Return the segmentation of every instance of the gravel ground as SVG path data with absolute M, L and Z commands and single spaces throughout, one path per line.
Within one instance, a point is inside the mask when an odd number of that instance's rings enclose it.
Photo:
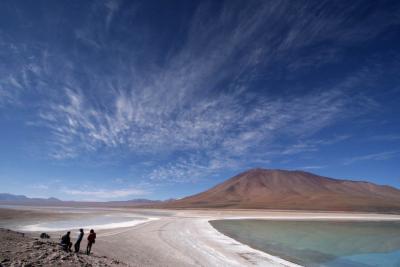
M 115 266 L 127 266 L 127 265 L 116 260 L 96 255 L 85 255 L 83 252 L 79 253 L 70 252 L 70 253 L 63 251 L 57 242 L 42 239 L 34 238 L 26 234 L 21 233 L 5 229 L 0 229 L 0 267 L 11 266 L 23 266 L 27 267 L 36 266 Z

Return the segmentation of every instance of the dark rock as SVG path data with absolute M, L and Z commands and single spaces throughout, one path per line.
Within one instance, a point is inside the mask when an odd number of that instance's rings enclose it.
M 45 239 L 49 239 L 50 237 L 51 236 L 46 233 L 41 233 L 40 236 L 40 238 Z

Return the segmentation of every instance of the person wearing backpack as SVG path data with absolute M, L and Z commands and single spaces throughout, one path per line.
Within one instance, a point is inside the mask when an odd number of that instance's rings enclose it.
M 88 242 L 87 246 L 87 250 L 86 251 L 87 255 L 89 255 L 91 251 L 92 246 L 95 242 L 96 236 L 96 234 L 92 228 L 90 231 L 90 233 L 87 238 Z

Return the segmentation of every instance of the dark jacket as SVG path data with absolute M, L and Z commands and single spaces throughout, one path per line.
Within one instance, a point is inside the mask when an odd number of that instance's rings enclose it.
M 62 236 L 61 241 L 62 244 L 66 244 L 69 245 L 71 241 L 70 240 L 70 236 L 68 234 L 64 234 L 66 235 Z
M 96 235 L 96 233 L 90 233 L 88 236 L 87 241 L 88 239 L 89 243 L 95 243 Z

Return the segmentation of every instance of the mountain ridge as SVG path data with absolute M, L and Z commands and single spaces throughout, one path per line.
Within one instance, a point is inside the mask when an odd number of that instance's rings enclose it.
M 133 206 L 147 205 L 154 204 L 162 202 L 158 200 L 152 200 L 140 198 L 136 199 L 132 199 L 123 201 L 105 201 L 101 202 L 89 201 L 79 201 L 69 200 L 65 201 L 53 197 L 45 198 L 31 198 L 24 195 L 16 195 L 8 193 L 0 193 L 0 204 L 5 204 L 28 205 L 44 205 L 55 206 L 53 205 L 62 206 L 93 206 L 95 207 L 106 206 L 108 207 Z
M 24 195 L 18 195 L 7 193 L 0 193 L 0 201 L 49 201 L 58 202 L 62 201 L 54 197 L 44 198 L 31 198 Z
M 338 179 L 317 175 L 309 172 L 294 170 L 264 169 L 258 168 L 245 171 L 203 192 L 168 203 L 163 206 L 171 208 L 239 208 L 313 210 L 344 211 L 400 211 L 400 190 L 387 185 L 378 185 L 370 182 Z
M 301 170 L 289 170 L 256 168 L 242 172 L 207 190 L 184 198 L 166 201 L 143 199 L 135 199 L 123 201 L 92 202 L 76 201 L 64 201 L 53 198 L 44 199 L 27 197 L 22 195 L 0 194 L 0 204 L 48 205 L 71 206 L 116 207 L 161 208 L 183 209 L 200 208 L 259 209 L 292 210 L 344 211 L 387 212 L 400 212 L 400 189 L 387 185 L 379 185 L 365 181 L 339 179 L 322 176 Z

